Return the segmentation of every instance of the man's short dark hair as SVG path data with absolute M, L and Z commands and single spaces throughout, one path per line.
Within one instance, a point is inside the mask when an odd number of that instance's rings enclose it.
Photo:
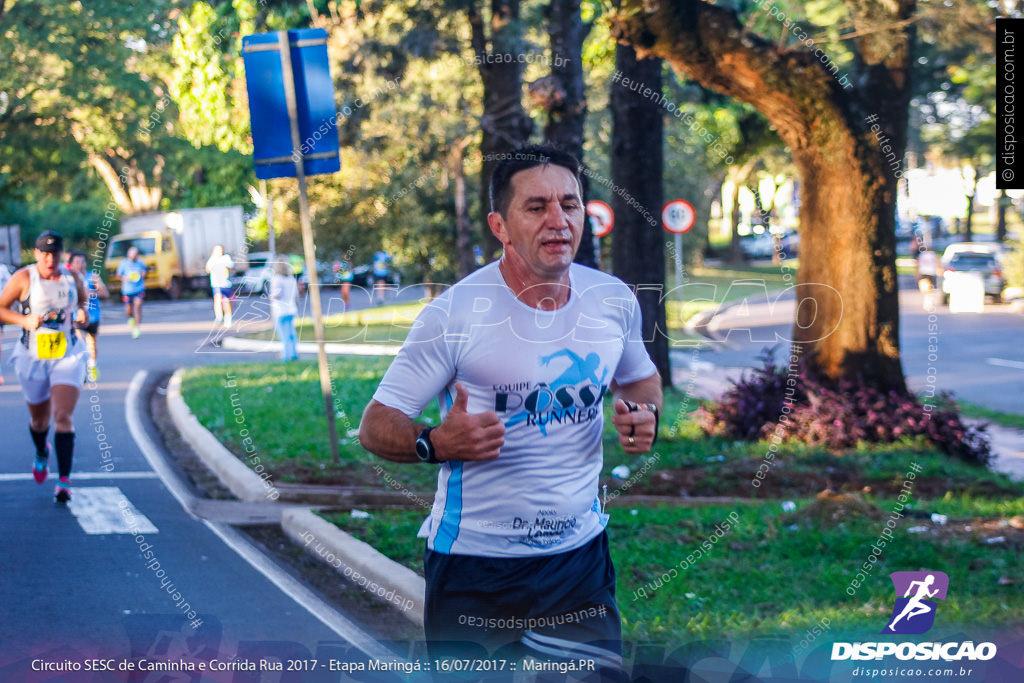
M 72 263 L 76 257 L 80 257 L 87 262 L 88 258 L 85 252 L 78 250 L 69 252 L 67 260 L 68 264 Z
M 491 211 L 497 212 L 506 218 L 513 194 L 512 177 L 517 173 L 534 167 L 551 164 L 565 168 L 573 174 L 579 187 L 582 187 L 581 176 L 582 169 L 579 161 L 571 154 L 553 147 L 544 145 L 534 145 L 521 148 L 507 154 L 502 155 L 491 176 L 489 188 Z

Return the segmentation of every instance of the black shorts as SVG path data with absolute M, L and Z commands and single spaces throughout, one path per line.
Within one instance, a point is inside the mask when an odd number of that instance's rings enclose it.
M 99 321 L 83 324 L 75 322 L 73 327 L 77 330 L 81 330 L 95 337 L 98 335 Z
M 426 549 L 424 560 L 426 582 L 425 631 L 431 658 L 461 656 L 512 659 L 532 658 L 541 661 L 574 662 L 582 669 L 580 679 L 616 680 L 621 672 L 621 625 L 615 597 L 615 574 L 609 552 L 607 534 L 603 532 L 582 547 L 562 553 L 532 558 L 498 558 L 443 554 Z M 588 669 L 597 673 L 584 675 Z

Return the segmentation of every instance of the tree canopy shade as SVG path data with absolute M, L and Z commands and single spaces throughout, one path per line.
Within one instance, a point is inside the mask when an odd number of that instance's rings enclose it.
M 899 320 L 895 259 L 895 216 L 896 186 L 905 148 L 911 55 L 914 38 L 915 0 L 848 0 L 844 6 L 856 33 L 849 48 L 856 53 L 848 76 L 808 34 L 808 21 L 782 16 L 771 2 L 755 1 L 755 11 L 776 20 L 767 25 L 781 36 L 773 40 L 749 32 L 735 11 L 696 0 L 626 0 L 616 4 L 611 34 L 634 47 L 638 55 L 662 57 L 677 71 L 708 87 L 753 106 L 769 120 L 790 150 L 803 181 L 801 212 L 801 255 L 797 286 L 798 308 L 792 339 L 813 351 L 806 361 L 830 378 L 861 376 L 874 385 L 905 392 L 899 347 Z

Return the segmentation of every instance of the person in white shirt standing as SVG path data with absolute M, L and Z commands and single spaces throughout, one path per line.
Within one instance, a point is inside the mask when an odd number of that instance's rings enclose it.
M 213 292 L 215 316 L 215 322 L 223 322 L 225 327 L 230 327 L 232 323 L 232 298 L 230 274 L 234 264 L 232 258 L 229 254 L 225 254 L 221 245 L 217 245 L 213 249 L 212 253 L 206 264 L 206 271 L 210 276 L 211 288 Z
M 289 264 L 283 261 L 274 262 L 269 291 L 272 316 L 275 323 L 275 328 L 279 339 L 282 343 L 281 360 L 288 361 L 297 359 L 297 338 L 295 320 L 298 311 L 296 303 L 298 294 L 296 281 Z

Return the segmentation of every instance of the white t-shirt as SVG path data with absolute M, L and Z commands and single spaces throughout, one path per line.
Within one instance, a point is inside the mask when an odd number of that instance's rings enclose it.
M 920 275 L 937 275 L 938 269 L 939 259 L 936 253 L 932 251 L 921 251 L 918 256 L 918 270 Z
M 276 319 L 283 316 L 292 315 L 297 315 L 296 301 L 297 297 L 297 285 L 294 277 L 275 274 L 271 277 L 269 292 L 272 316 Z
M 642 342 L 640 308 L 631 290 L 617 278 L 575 264 L 570 267 L 571 295 L 566 305 L 555 311 L 536 310 L 517 299 L 506 285 L 496 262 L 475 272 L 445 292 L 422 311 L 373 398 L 415 419 L 432 399 L 438 399 L 443 417 L 454 400 L 456 381 L 466 385 L 470 414 L 494 410 L 507 428 L 499 458 L 486 462 L 451 462 L 441 464 L 434 507 L 420 530 L 430 549 L 441 553 L 499 557 L 534 556 L 568 551 L 592 540 L 607 523 L 598 501 L 598 481 L 603 459 L 601 440 L 604 422 L 602 400 L 613 379 L 622 385 L 645 379 L 657 372 Z
M 207 262 L 206 267 L 209 271 L 210 277 L 211 288 L 218 289 L 231 288 L 230 275 L 230 271 L 233 266 L 233 261 L 231 256 L 225 253 L 218 256 L 211 256 Z

